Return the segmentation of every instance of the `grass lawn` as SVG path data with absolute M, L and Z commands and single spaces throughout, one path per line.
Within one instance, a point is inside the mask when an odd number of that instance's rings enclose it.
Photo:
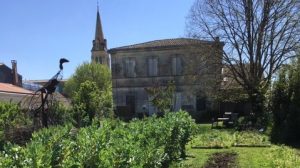
M 180 167 L 187 167 L 196 168 L 203 167 L 207 162 L 210 156 L 215 153 L 224 152 L 229 152 L 237 154 L 237 160 L 236 160 L 238 167 L 245 168 L 258 168 L 271 167 L 294 168 L 300 168 L 300 156 L 299 151 L 285 146 L 280 146 L 272 144 L 268 147 L 234 147 L 237 142 L 246 142 L 243 144 L 259 145 L 267 143 L 266 136 L 258 133 L 249 132 L 245 133 L 235 132 L 231 130 L 214 130 L 210 129 L 210 125 L 200 125 L 199 129 L 199 133 L 187 146 L 187 153 L 188 157 L 186 159 L 179 162 Z M 218 149 L 214 149 L 214 147 L 225 147 Z

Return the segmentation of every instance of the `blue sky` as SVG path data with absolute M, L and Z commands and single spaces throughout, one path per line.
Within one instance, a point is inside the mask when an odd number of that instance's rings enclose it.
M 75 70 L 78 65 L 85 61 L 90 61 L 92 42 L 95 31 L 97 0 L 1 0 L 0 5 L 0 62 L 5 64 L 11 67 L 10 60 L 17 60 L 18 64 L 18 72 L 23 75 L 23 79 L 48 79 L 58 71 L 58 60 L 62 57 L 68 58 L 71 62 L 65 65 L 64 78 L 68 78 Z M 99 3 L 104 35 L 108 42 L 108 48 L 116 47 L 160 39 L 183 37 L 185 36 L 185 19 L 194 0 L 100 0 Z

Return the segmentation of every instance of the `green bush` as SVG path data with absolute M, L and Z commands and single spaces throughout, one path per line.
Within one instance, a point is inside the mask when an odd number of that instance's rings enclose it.
M 90 118 L 96 114 L 98 114 L 98 117 L 102 117 L 109 118 L 113 117 L 113 108 L 112 87 L 111 74 L 110 70 L 108 66 L 96 63 L 84 63 L 77 67 L 75 72 L 65 84 L 64 93 L 71 98 L 74 104 L 75 108 L 74 107 L 75 115 L 75 120 L 82 119 L 84 127 L 86 123 L 88 126 L 91 122 Z M 88 118 L 87 115 L 91 115 Z M 88 106 L 91 105 L 92 107 Z
M 101 102 L 103 102 L 102 100 L 106 98 L 102 96 L 102 95 L 95 82 L 87 81 L 86 81 L 82 83 L 81 82 L 79 90 L 75 92 L 73 99 L 74 112 L 73 115 L 74 119 L 76 122 L 77 127 L 81 127 L 91 125 L 93 120 L 96 116 L 97 119 L 103 118 L 104 114 L 103 115 L 103 110 L 104 110 Z
M 43 129 L 38 132 L 33 134 L 32 141 L 24 147 L 12 146 L 6 146 L 0 157 L 0 167 L 92 167 L 118 167 L 122 168 L 131 167 L 165 167 L 172 161 L 177 159 L 185 154 L 185 146 L 193 135 L 195 125 L 193 120 L 187 112 L 182 112 L 170 113 L 161 118 L 151 117 L 141 120 L 135 120 L 129 123 L 125 123 L 117 120 L 105 120 L 100 123 L 96 122 L 90 126 L 78 129 L 74 129 L 69 126 L 52 127 L 48 129 Z M 15 160 L 16 152 L 17 148 L 17 155 L 19 159 Z
M 48 112 L 48 119 L 49 125 L 64 125 L 64 124 L 72 122 L 71 113 L 71 108 L 66 106 L 62 103 L 56 100 L 55 100 L 50 107 L 47 112 Z
M 2 149 L 5 142 L 5 141 L 9 141 L 20 144 L 26 143 L 24 141 L 28 140 L 30 137 L 31 131 L 30 124 L 31 126 L 31 121 L 29 115 L 24 112 L 24 111 L 20 109 L 18 104 L 2 102 L 0 102 L 0 149 Z
M 13 127 L 18 127 L 28 123 L 28 116 L 20 110 L 18 105 L 13 103 L 8 103 L 0 102 L 0 130 L 6 130 Z

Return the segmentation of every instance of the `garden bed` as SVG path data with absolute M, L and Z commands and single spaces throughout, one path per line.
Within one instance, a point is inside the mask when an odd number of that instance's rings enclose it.
M 218 149 L 222 148 L 239 147 L 270 147 L 271 142 L 270 144 L 269 138 L 265 135 L 261 133 L 252 131 L 241 131 L 243 132 L 228 130 L 216 130 L 212 129 L 214 130 L 208 130 L 205 132 L 200 132 L 199 135 L 194 138 L 191 143 L 191 147 L 195 149 Z
M 237 163 L 236 162 L 237 158 L 237 154 L 235 153 L 224 152 L 222 153 L 214 153 L 208 160 L 208 161 L 204 167 L 205 168 L 232 168 L 237 167 Z

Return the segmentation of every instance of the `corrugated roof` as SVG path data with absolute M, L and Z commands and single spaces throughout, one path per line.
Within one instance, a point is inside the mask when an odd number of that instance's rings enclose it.
M 214 41 L 208 41 L 196 39 L 186 38 L 173 38 L 175 39 L 170 39 L 156 40 L 142 43 L 125 46 L 114 48 L 110 49 L 109 52 L 117 51 L 121 50 L 140 49 L 155 48 L 172 47 L 181 46 L 194 45 L 205 44 L 214 43 Z
M 11 84 L 5 83 L 0 83 L 0 92 L 16 93 L 21 94 L 29 94 L 33 92 L 30 91 L 25 89 Z

